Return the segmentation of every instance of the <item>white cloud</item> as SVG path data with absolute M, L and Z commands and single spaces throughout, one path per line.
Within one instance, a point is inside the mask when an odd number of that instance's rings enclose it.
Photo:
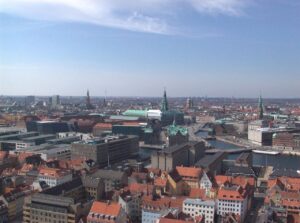
M 174 33 L 174 29 L 169 25 L 170 15 L 176 14 L 176 10 L 181 6 L 189 6 L 200 13 L 213 14 L 217 14 L 234 16 L 241 15 L 247 0 L 0 0 L 0 12 L 11 14 L 37 20 L 58 21 L 72 21 L 92 23 L 98 25 L 118 28 L 136 31 L 163 34 L 170 34 Z

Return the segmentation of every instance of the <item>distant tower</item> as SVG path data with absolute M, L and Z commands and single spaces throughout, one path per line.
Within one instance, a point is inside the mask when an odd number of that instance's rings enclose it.
M 49 100 L 49 101 L 51 105 L 51 107 L 55 109 L 56 108 L 61 104 L 60 97 L 59 95 L 53 95 Z
M 107 91 L 105 89 L 105 96 L 103 102 L 103 107 L 106 107 L 107 105 L 107 99 L 106 101 L 107 95 Z
M 163 98 L 161 105 L 161 111 L 168 111 L 169 110 L 167 97 L 166 90 L 167 89 L 164 89 L 164 93 Z
M 193 106 L 193 102 L 192 98 L 188 97 L 190 98 L 187 98 L 186 105 L 186 109 L 191 109 L 194 105 Z
M 88 89 L 87 92 L 86 105 L 87 109 L 92 109 L 93 107 L 91 103 L 89 91 Z
M 264 112 L 263 103 L 262 96 L 260 95 L 258 104 L 259 118 L 261 120 L 263 120 L 263 116 Z

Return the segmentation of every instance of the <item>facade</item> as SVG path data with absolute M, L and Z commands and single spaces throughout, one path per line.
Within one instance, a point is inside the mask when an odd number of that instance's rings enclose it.
M 295 147 L 295 143 L 293 134 L 291 133 L 285 132 L 283 133 L 277 133 L 273 134 L 272 146 L 274 147 L 285 148 L 293 148 Z
M 91 176 L 89 175 L 87 175 L 82 178 L 83 184 L 85 188 L 85 190 L 88 195 L 88 197 L 94 198 L 96 200 L 100 200 L 102 197 L 103 199 L 105 187 L 104 180 L 100 178 Z
M 91 175 L 90 176 L 91 178 L 96 179 L 102 179 L 104 183 L 104 190 L 105 192 L 109 192 L 113 190 L 118 190 L 122 188 L 128 184 L 128 177 L 126 173 L 121 171 L 99 169 L 94 173 Z
M 174 215 L 178 215 L 182 208 L 183 200 L 185 199 L 181 198 L 172 198 L 168 197 L 154 198 L 151 196 L 144 196 L 142 202 L 142 223 L 156 223 L 161 217 L 171 213 Z
M 51 108 L 53 109 L 57 109 L 60 105 L 61 104 L 60 97 L 59 95 L 53 95 L 50 99 Z
M 34 131 L 39 133 L 40 134 L 55 134 L 61 132 L 68 132 L 72 130 L 72 126 L 67 123 L 68 122 L 52 121 L 28 121 L 30 122 L 26 122 L 26 128 L 28 132 Z
M 50 187 L 54 187 L 61 184 L 65 183 L 72 180 L 72 174 L 70 171 L 66 170 L 57 169 L 53 168 L 43 168 L 39 171 L 38 180 L 39 181 L 45 181 Z
M 57 146 L 52 146 L 50 149 L 49 147 L 44 149 L 45 150 L 41 150 L 34 152 L 34 153 L 42 155 L 41 156 L 41 157 L 44 161 L 55 160 L 70 160 L 71 158 L 71 150 L 70 145 L 55 145 Z
M 124 211 L 121 206 L 117 203 L 113 203 L 107 202 L 108 203 L 102 202 L 94 201 L 90 211 L 87 218 L 87 223 L 125 223 L 126 221 L 126 215 Z
M 248 210 L 248 196 L 247 191 L 240 186 L 234 185 L 230 186 L 221 186 L 218 193 L 217 200 L 217 214 L 224 217 L 229 214 L 234 214 L 240 216 L 241 222 L 243 222 Z
M 35 143 L 33 142 L 26 142 L 19 140 L 4 140 L 6 141 L 1 141 L 0 144 L 1 150 L 6 151 L 11 151 L 18 150 L 16 151 L 28 148 L 32 146 L 35 146 Z
M 99 167 L 109 166 L 111 164 L 130 158 L 134 154 L 138 152 L 138 137 L 134 136 L 108 136 L 110 137 L 98 138 L 94 139 L 85 141 L 76 142 L 72 144 L 71 151 L 71 155 L 72 159 L 76 159 L 81 158 L 91 159 L 98 163 Z
M 175 168 L 184 183 L 184 187 L 183 190 L 185 194 L 187 194 L 189 193 L 191 188 L 200 188 L 200 180 L 202 176 L 203 171 L 199 168 L 193 167 L 185 167 L 179 166 Z
M 130 125 L 126 124 L 128 125 L 113 125 L 112 128 L 112 134 L 117 135 L 133 135 L 139 137 L 139 140 L 142 140 L 144 137 L 144 129 L 146 125 L 147 124 L 134 124 L 136 125 L 128 124 Z
M 39 223 L 43 222 L 54 223 L 77 223 L 82 215 L 87 215 L 91 205 L 90 203 L 76 203 L 74 198 L 61 196 L 57 196 L 46 194 L 39 193 L 34 195 L 24 204 L 23 223 Z
M 183 213 L 187 214 L 195 219 L 196 218 L 200 216 L 204 217 L 204 222 L 207 223 L 214 223 L 215 215 L 215 208 L 216 206 L 215 201 L 211 200 L 192 199 L 188 198 L 189 199 L 184 200 L 183 205 Z
M 267 131 L 268 124 L 266 121 L 262 120 L 255 120 L 257 121 L 250 122 L 248 125 L 248 139 L 251 143 L 259 145 L 272 145 L 272 138 L 273 132 Z
M 120 204 L 122 208 L 125 212 L 130 218 L 131 220 L 136 221 L 140 221 L 141 217 L 141 209 L 142 199 L 141 201 L 142 194 L 140 193 L 133 194 L 129 192 L 125 192 L 121 194 L 120 194 L 118 203 Z
M 5 205 L 3 201 L 0 201 L 0 222 L 3 223 L 8 223 L 8 209 L 6 205 Z
M 204 189 L 207 196 L 208 195 L 209 195 L 211 190 L 213 186 L 212 180 L 209 177 L 207 173 L 203 171 L 203 174 L 200 181 L 200 189 Z
M 39 223 L 43 222 L 56 223 L 77 223 L 82 216 L 87 216 L 92 204 L 85 196 L 86 194 L 81 178 L 76 178 L 71 181 L 45 190 L 43 192 L 34 194 L 25 201 L 23 215 L 23 223 Z
M 160 169 L 164 171 L 170 171 L 176 167 L 177 166 L 193 166 L 198 160 L 204 156 L 205 150 L 205 144 L 202 142 L 189 142 L 180 145 L 176 145 L 168 147 L 160 151 L 154 152 L 152 153 L 151 158 L 151 162 L 152 168 L 156 168 Z
M 20 191 L 22 190 L 15 189 L 8 193 L 6 193 L 1 196 L 0 195 L 0 200 L 7 208 L 8 218 L 9 222 L 13 221 L 13 220 L 22 215 L 24 202 L 26 195 L 27 197 L 30 193 L 30 191 L 29 190 L 25 191 Z

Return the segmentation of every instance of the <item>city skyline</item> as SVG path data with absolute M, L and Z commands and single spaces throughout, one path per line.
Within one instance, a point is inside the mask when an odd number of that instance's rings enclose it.
M 166 86 L 170 97 L 205 97 L 226 97 L 257 98 L 261 90 L 264 98 L 299 98 L 300 94 L 298 84 L 300 80 L 300 71 L 298 65 L 300 58 L 300 43 L 299 17 L 300 5 L 295 1 L 224 0 L 212 1 L 203 0 L 197 1 L 153 1 L 129 1 L 126 5 L 120 1 L 106 3 L 90 0 L 88 5 L 81 0 L 71 1 L 62 1 L 16 0 L 8 1 L 0 0 L 0 95 L 85 95 L 86 89 L 90 90 L 92 95 L 102 96 L 107 88 L 107 96 L 150 96 L 161 97 L 164 85 Z

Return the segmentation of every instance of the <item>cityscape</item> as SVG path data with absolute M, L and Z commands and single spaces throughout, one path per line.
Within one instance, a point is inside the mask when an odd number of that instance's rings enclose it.
M 295 0 L 275 1 L 243 0 L 166 0 L 156 1 L 140 0 L 116 1 L 80 0 L 0 0 L 0 223 L 300 223 L 300 93 L 299 89 L 300 33 L 300 3 Z

